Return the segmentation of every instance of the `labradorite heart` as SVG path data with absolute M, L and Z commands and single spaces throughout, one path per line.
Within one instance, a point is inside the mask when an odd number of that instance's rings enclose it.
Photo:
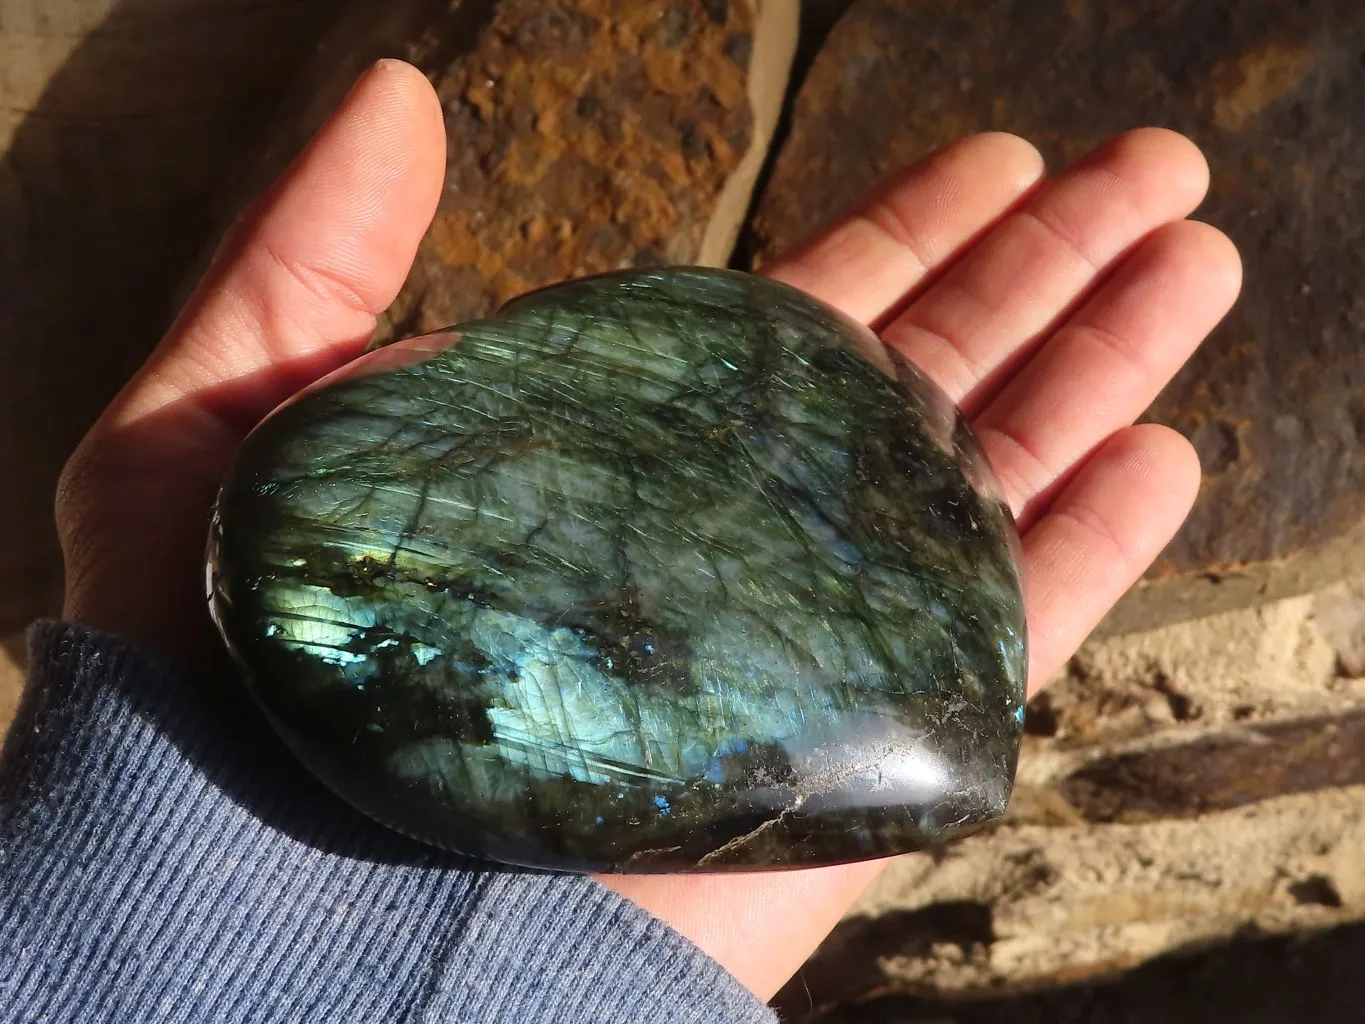
M 944 394 L 866 330 L 795 290 L 760 278 L 721 270 L 673 269 L 594 277 L 527 294 L 489 318 L 375 352 L 281 408 L 249 435 L 218 499 L 210 548 L 214 615 L 254 694 L 301 760 L 344 797 L 387 825 L 440 846 L 519 864 L 573 869 L 670 870 L 812 865 L 892 854 L 963 833 L 1002 814 L 1012 783 L 1022 722 L 1026 656 L 1014 527 L 975 439 Z

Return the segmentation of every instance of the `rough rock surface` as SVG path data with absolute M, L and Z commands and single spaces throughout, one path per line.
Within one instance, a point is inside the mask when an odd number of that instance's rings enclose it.
M 390 314 L 395 327 L 422 332 L 480 315 L 531 287 L 578 275 L 630 266 L 699 262 L 725 263 L 739 223 L 729 231 L 729 243 L 705 252 L 709 221 L 726 182 L 752 147 L 765 148 L 765 139 L 756 138 L 747 85 L 756 39 L 755 11 L 741 0 L 704 3 L 693 0 L 575 0 L 548 5 L 536 0 L 504 0 L 470 52 L 440 75 L 436 84 L 445 105 L 450 143 L 446 193 L 407 286 Z
M 1311 930 L 1365 919 L 1365 775 L 1361 761 L 1365 682 L 1343 658 L 1365 623 L 1360 580 L 1320 592 L 1141 633 L 1093 640 L 1031 705 L 1015 796 L 1005 825 L 934 856 L 917 854 L 897 861 L 781 996 L 791 1018 L 912 1020 L 917 1016 L 856 1017 L 851 1007 L 882 996 L 970 997 L 1105 979 L 1155 957 L 1237 937 Z
M 873 180 L 962 135 L 989 129 L 1010 130 L 1034 140 L 1056 167 L 1110 134 L 1135 125 L 1162 124 L 1187 133 L 1204 148 L 1213 169 L 1212 194 L 1201 215 L 1227 231 L 1243 252 L 1248 271 L 1242 299 L 1230 318 L 1154 405 L 1150 416 L 1184 431 L 1201 453 L 1207 478 L 1196 513 L 1147 578 L 1109 618 L 1107 631 L 1133 630 L 1297 593 L 1365 570 L 1365 294 L 1358 285 L 1365 271 L 1365 135 L 1354 129 L 1365 116 L 1365 8 L 1351 0 L 1314 0 L 1299 4 L 1225 4 L 1212 0 L 1008 3 L 983 6 L 860 0 L 837 23 L 801 86 L 792 126 L 759 207 L 759 253 L 769 257 L 848 204 Z
M 406 286 L 376 332 L 380 342 L 482 316 L 519 293 L 573 276 L 627 267 L 679 263 L 724 265 L 731 252 L 780 109 L 796 38 L 797 6 L 789 0 L 503 0 L 481 3 L 405 0 L 391 5 L 360 4 L 338 27 L 304 77 L 298 99 L 281 118 L 253 185 L 269 180 L 299 147 L 365 63 L 382 55 L 402 56 L 426 70 L 444 103 L 449 141 L 446 193 Z
M 159 337 L 171 316 L 170 296 L 213 229 L 209 200 L 236 168 L 318 33 L 334 14 L 329 0 L 286 0 L 265 4 L 250 0 L 0 0 L 0 364 L 0 538 L 0 633 L 22 628 L 34 615 L 55 611 L 61 566 L 51 519 L 52 495 L 60 465 L 91 421 Z

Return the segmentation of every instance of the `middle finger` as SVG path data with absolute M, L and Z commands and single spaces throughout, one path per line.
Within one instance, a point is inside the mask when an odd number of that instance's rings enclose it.
M 1131 246 L 1157 227 L 1189 215 L 1202 199 L 1208 184 L 1208 168 L 1198 149 L 1181 135 L 1161 129 L 1139 129 L 1113 139 L 1066 170 L 1017 209 L 885 328 L 881 336 L 932 377 L 971 417 L 1010 372 Z

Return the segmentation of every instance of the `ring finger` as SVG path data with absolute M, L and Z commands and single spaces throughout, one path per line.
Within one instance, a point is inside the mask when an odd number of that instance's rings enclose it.
M 1221 232 L 1203 223 L 1184 221 L 1164 227 L 1145 240 L 1082 308 L 1045 343 L 978 415 L 973 425 L 1023 530 L 1027 530 L 1052 495 L 1087 454 L 1113 432 L 1133 423 L 1231 306 L 1240 287 L 1240 263 L 1235 247 Z

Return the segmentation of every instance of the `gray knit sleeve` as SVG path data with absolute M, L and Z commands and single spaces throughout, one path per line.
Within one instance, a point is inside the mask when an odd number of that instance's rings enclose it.
M 498 868 L 424 847 L 388 832 L 352 811 L 296 766 L 235 688 L 197 678 L 115 638 L 68 624 L 42 623 L 31 633 L 31 676 L 0 762 L 0 1021 L 96 1022 L 459 1022 L 463 1024 L 773 1022 L 776 1016 L 715 962 L 656 918 L 585 877 Z

